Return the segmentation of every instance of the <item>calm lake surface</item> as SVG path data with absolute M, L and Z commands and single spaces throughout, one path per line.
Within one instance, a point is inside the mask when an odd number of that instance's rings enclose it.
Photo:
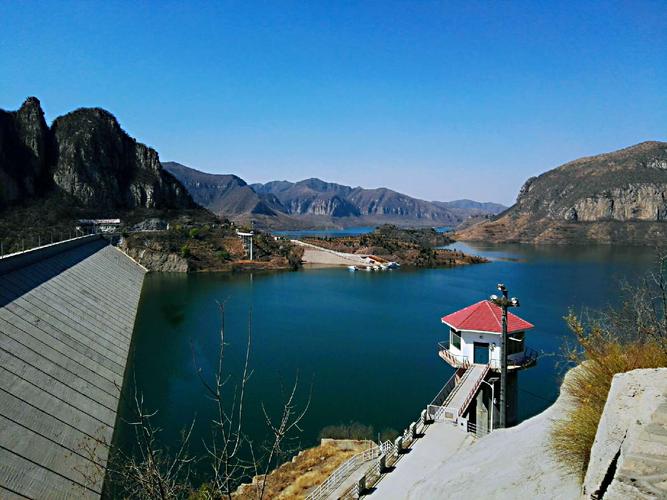
M 519 374 L 519 418 L 524 419 L 539 413 L 556 399 L 563 369 L 559 353 L 568 332 L 562 318 L 571 307 L 577 313 L 584 307 L 601 307 L 617 301 L 617 285 L 619 278 L 636 279 L 651 269 L 656 257 L 650 249 L 597 247 L 469 246 L 456 243 L 455 248 L 494 259 L 491 263 L 449 269 L 407 270 L 376 273 L 355 273 L 336 268 L 260 274 L 151 274 L 146 277 L 134 334 L 133 357 L 130 361 L 126 396 L 133 376 L 145 397 L 147 408 L 160 410 L 156 418 L 168 443 L 174 444 L 180 430 L 196 417 L 195 449 L 208 433 L 214 409 L 195 370 L 201 366 L 204 376 L 212 376 L 217 362 L 220 320 L 217 302 L 226 302 L 227 368 L 238 375 L 247 339 L 248 313 L 252 309 L 252 374 L 247 401 L 247 432 L 258 437 L 263 431 L 258 404 L 263 401 L 269 411 L 278 409 L 282 387 L 289 388 L 298 371 L 304 398 L 312 385 L 312 399 L 300 439 L 303 446 L 315 444 L 320 430 L 327 425 L 359 421 L 380 431 L 386 428 L 402 429 L 416 418 L 454 371 L 436 355 L 436 343 L 448 337 L 439 317 L 494 294 L 496 282 L 504 282 L 521 301 L 521 309 L 514 311 L 537 326 L 526 335 L 527 345 L 543 353 L 536 366 Z M 128 442 L 127 425 L 119 424 L 118 439 L 122 447 Z M 128 407 L 121 407 L 121 418 L 129 418 Z
M 315 237 L 332 238 L 350 236 L 356 236 L 373 232 L 377 226 L 361 226 L 342 229 L 316 230 L 295 230 L 273 231 L 274 235 L 292 238 Z M 437 227 L 435 231 L 442 233 L 453 229 L 450 227 Z

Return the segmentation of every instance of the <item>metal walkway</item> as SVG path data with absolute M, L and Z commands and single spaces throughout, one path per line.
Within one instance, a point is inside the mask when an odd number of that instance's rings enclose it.
M 489 365 L 485 364 L 473 364 L 466 370 L 461 379 L 446 399 L 442 406 L 445 407 L 445 415 L 452 415 L 453 419 L 462 416 L 477 392 L 489 369 Z
M 116 413 L 138 304 L 145 271 L 124 254 L 99 237 L 88 237 L 29 251 L 0 259 L 0 498 L 100 498 L 108 453 L 116 419 Z

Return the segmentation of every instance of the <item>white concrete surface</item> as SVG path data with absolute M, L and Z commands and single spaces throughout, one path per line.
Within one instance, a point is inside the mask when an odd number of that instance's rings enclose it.
M 667 368 L 634 370 L 614 376 L 608 397 L 591 452 L 591 457 L 584 483 L 584 492 L 587 498 L 592 494 L 604 495 L 604 499 L 667 498 Z M 607 473 L 612 474 L 610 484 L 603 486 Z M 598 492 L 601 488 L 607 490 Z
M 302 259 L 305 264 L 312 264 L 338 266 L 348 266 L 352 265 L 365 266 L 366 262 L 364 256 L 349 253 L 339 252 L 323 248 L 297 240 L 291 240 L 291 242 L 304 248 L 304 253 Z
M 377 485 L 375 491 L 371 494 L 371 498 L 384 499 L 431 498 L 427 496 L 413 496 L 415 489 L 427 479 L 433 476 L 442 463 L 446 463 L 448 459 L 459 451 L 469 448 L 474 442 L 474 438 L 469 434 L 458 429 L 450 422 L 438 422 L 429 426 L 424 435 L 415 442 L 409 453 L 402 455 L 400 459 L 395 465 L 395 471 L 385 475 Z
M 385 477 L 371 497 L 378 500 L 391 499 L 455 499 L 459 500 L 476 499 L 577 499 L 580 494 L 580 484 L 578 479 L 561 468 L 551 453 L 549 446 L 550 432 L 553 420 L 558 418 L 568 406 L 567 397 L 562 394 L 556 403 L 542 413 L 513 428 L 495 431 L 471 444 L 469 435 L 449 424 L 443 423 L 432 426 L 410 454 L 398 463 L 396 469 Z

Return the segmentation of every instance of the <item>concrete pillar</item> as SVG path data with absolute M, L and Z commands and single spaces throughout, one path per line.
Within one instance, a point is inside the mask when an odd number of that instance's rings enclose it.
M 518 417 L 518 370 L 508 371 L 507 388 L 507 427 L 517 425 Z
M 478 435 L 484 435 L 488 433 L 489 427 L 489 422 L 490 394 L 487 395 L 486 387 L 483 387 L 478 393 L 476 399 L 476 426 Z
M 358 481 L 357 486 L 357 490 L 360 496 L 366 489 L 366 477 L 364 474 Z
M 379 470 L 381 474 L 385 472 L 387 468 L 387 455 L 388 454 L 384 453 L 379 457 Z
M 395 448 L 395 452 L 397 456 L 401 453 L 403 446 L 403 440 L 402 436 L 400 436 L 395 439 L 395 444 L 394 442 Z

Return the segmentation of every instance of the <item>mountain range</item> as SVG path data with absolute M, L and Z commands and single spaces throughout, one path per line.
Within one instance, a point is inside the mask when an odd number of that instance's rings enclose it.
M 344 226 L 389 223 L 418 226 L 456 226 L 469 216 L 484 214 L 495 214 L 507 208 L 499 204 L 460 200 L 452 202 L 431 202 L 414 198 L 386 188 L 367 189 L 328 182 L 313 178 L 297 182 L 283 181 L 249 184 L 237 176 L 226 174 L 210 174 L 173 162 L 164 162 L 163 167 L 177 178 L 188 190 L 196 202 L 219 215 L 234 219 L 245 220 L 252 219 L 271 226 L 315 226 L 340 225 Z
M 82 108 L 57 118 L 48 127 L 39 100 L 30 96 L 17 111 L 0 110 L 0 223 L 1 237 L 33 227 L 47 230 L 68 224 L 84 213 L 91 216 L 153 217 L 167 213 L 213 220 L 212 212 L 243 223 L 252 220 L 267 227 L 339 227 L 391 223 L 404 226 L 458 226 L 457 239 L 499 242 L 561 243 L 600 242 L 638 244 L 664 244 L 667 238 L 667 142 L 644 142 L 621 150 L 575 160 L 526 181 L 512 207 L 466 200 L 446 202 L 420 200 L 386 188 L 368 189 L 323 181 L 315 178 L 295 182 L 279 181 L 250 185 L 235 175 L 208 174 L 173 162 L 161 163 L 157 152 L 129 136 L 110 112 L 97 108 Z
M 667 142 L 649 141 L 613 152 L 578 159 L 527 180 L 521 189 L 514 205 L 496 217 L 460 231 L 457 235 L 458 239 L 503 242 L 558 243 L 582 243 L 595 242 L 641 244 L 664 244 L 667 240 Z

